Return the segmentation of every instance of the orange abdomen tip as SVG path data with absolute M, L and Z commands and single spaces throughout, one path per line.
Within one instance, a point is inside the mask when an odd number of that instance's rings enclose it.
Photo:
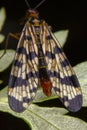
M 44 92 L 46 96 L 51 96 L 51 95 L 52 91 L 51 93 L 52 88 L 52 84 L 50 80 L 42 79 L 40 79 L 41 86 L 43 87 L 43 92 Z

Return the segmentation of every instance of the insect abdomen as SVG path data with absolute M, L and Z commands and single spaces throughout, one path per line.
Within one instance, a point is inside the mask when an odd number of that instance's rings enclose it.
M 48 75 L 47 72 L 46 68 L 47 68 L 46 62 L 45 61 L 43 52 L 42 48 L 42 44 L 40 38 L 40 26 L 39 22 L 35 24 L 34 25 L 37 38 L 38 53 L 39 67 L 39 75 L 40 83 L 43 88 L 43 92 L 48 96 L 52 95 L 51 94 L 52 85 Z
M 39 56 L 38 54 L 39 60 L 39 76 L 41 85 L 43 88 L 43 92 L 48 96 L 52 95 L 51 94 L 52 85 L 48 75 L 47 73 L 45 60 L 44 57 L 42 49 L 42 46 L 39 51 Z M 39 46 L 41 45 L 40 43 Z

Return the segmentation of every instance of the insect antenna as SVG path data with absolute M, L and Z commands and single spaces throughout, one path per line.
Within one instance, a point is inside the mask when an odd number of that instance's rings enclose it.
M 41 4 L 45 2 L 45 0 L 43 0 L 33 8 L 34 10 L 38 8 L 40 5 L 43 5 Z M 27 0 L 25 0 L 26 4 L 28 7 L 29 9 L 30 7 L 30 5 Z
M 28 7 L 29 9 L 30 7 L 30 5 L 27 0 L 25 0 L 26 4 Z
M 42 0 L 35 8 L 34 6 L 34 11 L 36 9 L 41 5 L 43 5 L 41 4 L 45 2 L 45 0 Z

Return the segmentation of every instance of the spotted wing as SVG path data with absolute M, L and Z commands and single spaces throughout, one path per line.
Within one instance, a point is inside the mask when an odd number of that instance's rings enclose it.
M 43 34 L 42 36 L 43 50 L 45 57 L 45 58 L 47 65 L 47 71 L 51 81 L 53 89 L 54 89 L 57 94 L 60 98 L 61 102 L 64 104 L 67 109 L 73 112 L 77 111 L 81 108 L 82 104 L 82 95 L 80 86 L 78 80 L 74 71 L 65 55 L 58 41 L 57 41 L 46 23 L 43 23 L 43 28 L 42 30 Z
M 32 27 L 29 22 L 27 22 L 22 32 L 18 45 L 15 56 L 14 62 L 12 68 L 10 77 L 9 81 L 8 90 L 8 101 L 10 106 L 13 110 L 17 112 L 21 112 L 25 110 L 28 106 L 32 100 L 35 96 L 36 90 L 37 92 L 38 80 L 38 67 L 37 69 L 38 63 L 38 52 L 36 43 L 34 33 L 34 27 L 32 30 Z

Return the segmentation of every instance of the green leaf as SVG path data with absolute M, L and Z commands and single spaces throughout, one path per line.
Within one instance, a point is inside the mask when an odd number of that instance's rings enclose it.
M 87 61 L 86 61 L 84 62 L 83 62 L 75 66 L 74 69 L 76 73 L 80 83 L 82 89 L 83 97 L 83 106 L 87 106 Z
M 69 31 L 67 30 L 62 30 L 60 31 L 54 33 L 54 34 L 59 42 L 60 42 L 60 43 L 63 47 L 67 39 Z
M 53 99 L 59 98 L 58 97 L 53 90 L 52 93 L 51 97 L 47 96 L 43 93 L 42 86 L 41 89 L 38 90 L 35 98 L 33 102 L 36 103 L 38 103 L 46 101 Z
M 11 50 L 10 49 L 6 51 L 6 53 L 2 56 L 3 53 L 4 53 L 4 50 L 2 50 L 0 51 L 0 56 L 1 58 L 0 58 L 0 72 L 4 71 L 5 69 L 7 69 L 12 62 L 14 57 L 15 51 L 14 50 Z M 2 57 L 1 56 L 2 56 Z
M 4 7 L 3 6 L 0 10 L 0 31 L 1 31 L 5 21 L 6 17 L 6 12 Z
M 1 91 L 0 92 L 0 111 L 6 112 L 10 113 L 15 116 L 24 119 L 25 122 L 29 125 L 30 125 L 32 130 L 76 130 L 74 129 L 79 130 L 87 130 L 87 123 L 82 120 L 78 118 L 67 115 L 68 113 L 68 112 L 65 108 L 55 107 L 40 107 L 36 105 L 32 104 L 29 107 L 25 112 L 21 113 L 17 113 L 11 110 L 8 105 L 7 96 L 7 88 L 6 88 Z
M 1 34 L 0 35 L 0 43 L 2 43 L 5 38 L 5 36 Z

